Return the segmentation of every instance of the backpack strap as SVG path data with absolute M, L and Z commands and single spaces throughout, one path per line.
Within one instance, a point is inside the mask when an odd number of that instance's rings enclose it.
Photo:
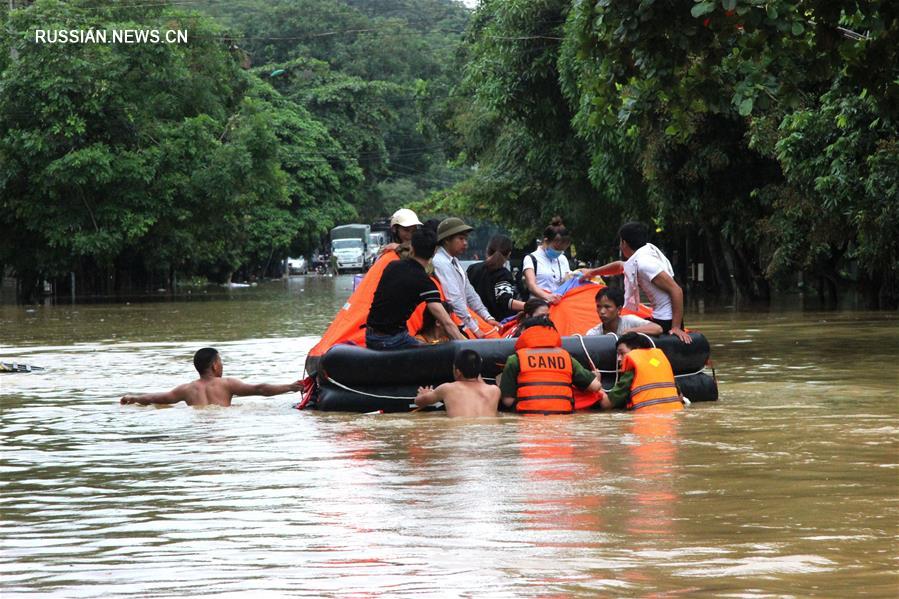
M 537 270 L 537 263 L 536 258 L 533 253 L 529 253 L 526 257 L 526 258 L 530 257 L 532 261 L 533 268 L 535 276 L 536 278 Z

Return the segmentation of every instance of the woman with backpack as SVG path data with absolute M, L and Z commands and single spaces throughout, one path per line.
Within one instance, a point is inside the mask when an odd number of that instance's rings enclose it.
M 542 299 L 551 304 L 557 304 L 562 297 L 555 292 L 564 282 L 572 276 L 572 271 L 564 253 L 571 244 L 570 234 L 559 216 L 555 216 L 544 231 L 543 243 L 533 252 L 523 257 L 522 276 L 530 296 Z

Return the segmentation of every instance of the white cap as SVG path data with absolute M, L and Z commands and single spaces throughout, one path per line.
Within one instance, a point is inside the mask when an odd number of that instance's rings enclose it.
M 391 218 L 390 223 L 391 226 L 398 225 L 403 227 L 422 226 L 423 224 L 418 218 L 414 211 L 405 208 L 401 208 L 394 213 Z

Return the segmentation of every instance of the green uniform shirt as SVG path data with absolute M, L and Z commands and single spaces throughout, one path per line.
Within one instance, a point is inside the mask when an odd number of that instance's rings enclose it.
M 507 360 L 503 372 L 500 387 L 502 397 L 517 398 L 517 381 L 520 370 L 520 366 L 517 354 L 512 354 Z M 572 368 L 572 384 L 581 390 L 585 390 L 592 383 L 595 378 L 592 372 L 585 368 L 576 360 L 572 356 L 571 360 Z
M 626 407 L 630 394 L 631 387 L 634 379 L 635 373 L 632 369 L 624 372 L 619 373 L 618 381 L 612 389 L 607 392 L 608 396 L 613 408 L 621 409 Z

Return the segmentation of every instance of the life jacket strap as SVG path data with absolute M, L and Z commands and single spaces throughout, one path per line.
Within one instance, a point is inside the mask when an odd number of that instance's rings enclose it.
M 676 388 L 676 384 L 671 382 L 658 382 L 656 383 L 651 383 L 642 385 L 631 389 L 630 396 L 633 397 L 642 392 L 653 389 Z
M 677 402 L 681 401 L 680 397 L 676 396 L 669 397 L 661 398 L 649 400 L 632 405 L 630 409 L 636 411 L 649 406 L 660 404 Z

